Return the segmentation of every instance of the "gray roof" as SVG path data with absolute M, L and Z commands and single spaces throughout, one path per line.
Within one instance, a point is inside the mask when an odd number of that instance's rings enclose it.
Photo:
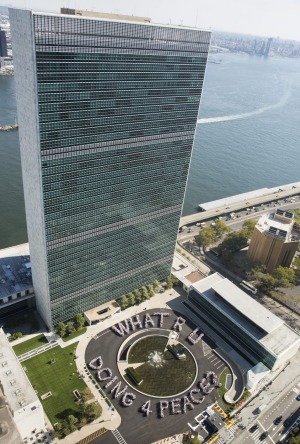
M 230 281 L 219 274 L 216 273 L 192 286 L 212 302 L 221 308 L 224 313 L 228 313 L 229 316 L 235 318 L 235 321 L 241 324 L 252 333 L 252 327 L 251 326 L 253 323 L 268 334 L 283 324 L 283 321 L 260 304 L 235 285 Z M 250 322 L 246 326 L 245 317 L 248 318 Z M 221 299 L 215 296 L 216 291 L 221 298 Z M 243 316 L 237 319 L 240 312 Z M 222 298 L 226 302 L 222 304 Z
M 198 292 L 222 313 L 239 325 L 258 341 L 267 349 L 277 356 L 287 352 L 290 348 L 294 348 L 297 343 L 300 345 L 300 336 L 288 326 L 278 317 L 264 307 L 227 279 L 218 273 L 214 273 L 206 278 L 192 285 Z
M 32 282 L 31 269 L 28 265 L 30 263 L 29 248 L 28 242 L 27 243 L 0 250 L 0 298 L 7 297 L 13 294 L 32 288 L 33 286 Z
M 8 403 L 12 411 L 16 412 L 26 406 L 35 402 L 39 403 L 38 398 L 23 369 L 10 344 L 3 330 L 0 327 L 0 381 L 3 388 L 3 391 L 8 401 Z

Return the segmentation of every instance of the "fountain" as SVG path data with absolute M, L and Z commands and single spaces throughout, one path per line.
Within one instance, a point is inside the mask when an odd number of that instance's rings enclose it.
M 158 368 L 163 367 L 163 366 L 165 362 L 164 358 L 163 353 L 156 351 L 152 351 L 148 356 L 148 363 L 153 367 Z

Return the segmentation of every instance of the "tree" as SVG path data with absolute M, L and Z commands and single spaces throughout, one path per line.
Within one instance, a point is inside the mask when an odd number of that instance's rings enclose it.
M 133 292 L 135 299 L 136 303 L 138 304 L 142 302 L 142 300 L 141 293 L 139 289 L 135 289 Z
M 54 427 L 55 432 L 55 436 L 59 437 L 57 438 L 62 438 L 66 435 L 63 430 L 63 423 L 59 422 L 57 422 Z
M 66 436 L 67 435 L 71 432 L 70 427 L 67 423 L 63 423 L 61 431 L 62 436 Z
M 67 424 L 68 422 L 69 427 L 72 432 L 76 430 L 78 428 L 74 425 L 78 422 L 78 419 L 73 415 L 68 415 L 67 420 Z
M 66 326 L 66 331 L 68 335 L 69 333 L 69 335 L 73 333 L 75 330 L 75 329 L 74 325 L 72 321 L 69 321 Z
M 293 265 L 295 273 L 295 277 L 298 282 L 300 279 L 300 260 L 299 258 L 295 258 L 293 262 Z
M 186 444 L 200 444 L 201 442 L 198 437 L 191 437 L 193 438 L 189 438 L 183 442 Z
M 79 392 L 80 394 L 80 402 L 82 403 L 86 403 L 91 396 L 92 396 L 91 391 L 87 386 L 85 389 Z
M 245 220 L 242 226 L 242 230 L 249 239 L 252 236 L 254 229 L 257 223 L 257 220 L 255 219 L 248 219 L 246 220 Z
M 153 285 L 149 284 L 151 285 L 148 285 L 148 292 L 150 297 L 152 297 L 156 294 L 155 293 Z
M 291 437 L 289 441 L 289 444 L 300 444 L 300 436 L 293 436 L 295 437 Z
M 235 262 L 234 257 L 232 252 L 228 250 L 223 250 L 221 258 L 221 262 L 226 265 L 233 265 Z
M 179 279 L 177 277 L 172 274 L 171 273 L 171 277 L 173 285 L 173 286 L 176 285 L 180 284 L 179 283 Z
M 57 326 L 56 330 L 57 334 L 61 337 L 64 337 L 66 334 L 66 325 L 62 322 L 60 322 Z
M 296 281 L 295 273 L 294 269 L 280 266 L 273 270 L 273 276 L 276 280 L 276 286 L 281 287 L 293 287 Z
M 150 297 L 149 293 L 146 287 L 144 285 L 141 289 L 141 293 L 142 301 L 148 300 Z
M 102 408 L 101 407 L 97 402 L 93 402 L 93 403 L 88 404 L 86 408 L 85 413 L 86 416 L 89 421 L 92 421 L 100 416 L 102 412 Z
M 135 305 L 136 302 L 135 295 L 131 292 L 127 294 L 127 300 L 128 306 L 132 306 Z
M 120 303 L 121 310 L 124 310 L 129 306 L 127 297 L 124 294 L 119 300 L 119 305 Z
M 74 317 L 74 326 L 76 330 L 78 330 L 82 328 L 84 326 L 85 322 L 84 316 L 81 314 L 76 314 Z
M 231 231 L 230 227 L 227 226 L 222 220 L 218 219 L 216 221 L 215 219 L 215 224 L 213 227 L 213 229 L 218 237 L 220 237 L 227 233 Z
M 248 238 L 247 234 L 245 233 L 241 230 L 241 231 L 229 233 L 220 246 L 220 247 L 222 251 L 227 250 L 231 252 L 234 252 L 246 246 L 247 246 Z
M 153 287 L 155 292 L 157 292 L 159 290 L 160 286 L 160 284 L 158 280 L 155 280 L 153 283 Z
M 166 288 L 169 289 L 173 288 L 173 281 L 171 275 L 167 277 L 166 280 Z
M 15 332 L 15 334 L 14 332 L 10 338 L 10 341 L 15 341 L 13 340 L 19 339 L 23 337 L 23 333 L 19 332 Z
M 205 228 L 199 232 L 197 239 L 198 244 L 203 247 L 203 249 L 207 248 L 210 245 L 216 242 L 217 240 L 217 236 L 216 231 L 211 227 L 207 227 L 209 228 Z
M 269 274 L 267 274 L 263 277 L 262 278 L 260 284 L 260 288 L 263 292 L 268 293 L 276 287 L 276 279 L 272 276 Z

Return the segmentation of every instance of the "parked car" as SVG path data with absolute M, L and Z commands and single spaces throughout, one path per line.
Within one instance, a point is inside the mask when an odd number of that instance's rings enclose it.
M 269 434 L 269 433 L 270 432 L 266 431 L 262 433 L 260 437 L 260 440 L 264 440 Z
M 299 401 L 300 401 L 300 393 L 298 396 L 297 394 L 296 400 Z

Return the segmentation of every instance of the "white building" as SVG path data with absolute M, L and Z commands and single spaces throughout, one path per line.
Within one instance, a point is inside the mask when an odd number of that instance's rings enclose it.
M 300 336 L 278 317 L 253 299 L 230 281 L 219 274 L 215 273 L 191 286 L 187 302 L 203 321 L 225 341 L 250 363 L 254 366 L 260 362 L 270 369 L 276 369 L 286 362 L 296 354 L 300 345 Z
M 36 394 L 12 348 L 4 332 L 0 328 L 0 382 L 2 391 L 5 396 L 14 420 L 15 425 L 19 432 L 23 440 L 32 433 L 34 429 L 44 429 L 44 414 L 42 406 Z

